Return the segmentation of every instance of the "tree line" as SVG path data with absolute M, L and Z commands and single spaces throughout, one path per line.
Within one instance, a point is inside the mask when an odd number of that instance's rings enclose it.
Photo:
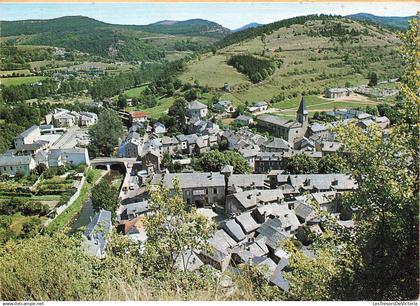
M 115 75 L 102 77 L 94 81 L 86 80 L 67 80 L 60 82 L 49 79 L 44 80 L 38 84 L 25 84 L 8 86 L 0 85 L 2 99 L 6 102 L 15 102 L 38 98 L 46 97 L 57 94 L 74 93 L 78 93 L 87 89 L 93 99 L 98 100 L 120 94 L 125 90 L 160 78 L 164 76 L 166 77 L 182 71 L 185 65 L 185 59 L 173 62 L 169 62 L 148 64 L 144 64 L 134 71 L 125 72 Z
M 239 71 L 247 75 L 253 83 L 257 83 L 265 79 L 274 73 L 276 66 L 273 62 L 267 59 L 263 59 L 250 55 L 234 55 L 228 60 L 227 64 L 228 64 L 234 67 Z

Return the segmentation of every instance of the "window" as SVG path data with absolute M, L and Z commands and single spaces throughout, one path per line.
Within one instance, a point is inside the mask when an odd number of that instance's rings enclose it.
M 219 193 L 217 192 L 217 188 L 214 188 L 213 191 L 214 195 L 215 194 Z

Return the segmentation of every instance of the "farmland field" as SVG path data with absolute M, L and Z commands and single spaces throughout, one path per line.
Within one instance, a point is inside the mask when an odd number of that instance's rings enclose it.
M 222 93 L 221 99 L 231 100 L 235 105 L 248 104 L 259 101 L 269 101 L 278 94 L 284 95 L 282 102 L 273 103 L 273 107 L 284 109 L 297 106 L 299 96 L 303 95 L 308 96 L 309 101 L 316 99 L 325 103 L 316 107 L 320 109 L 330 109 L 334 107 L 352 107 L 365 106 L 375 99 L 333 102 L 318 97 L 329 87 L 350 87 L 368 84 L 367 73 L 374 70 L 379 76 L 380 80 L 388 79 L 399 75 L 402 61 L 396 54 L 396 49 L 399 45 L 399 40 L 394 33 L 368 25 L 362 25 L 353 21 L 342 21 L 348 26 L 362 33 L 357 39 L 357 43 L 350 40 L 343 43 L 328 37 L 311 35 L 310 30 L 323 26 L 319 21 L 310 21 L 303 25 L 294 25 L 274 31 L 263 38 L 258 37 L 235 44 L 219 50 L 214 54 L 208 53 L 200 58 L 189 63 L 186 70 L 180 77 L 182 81 L 191 83 L 196 80 L 202 85 L 207 85 Z M 281 66 L 270 76 L 261 82 L 253 84 L 246 77 L 227 64 L 227 60 L 234 54 L 249 53 L 269 59 L 282 61 Z M 231 92 L 223 92 L 219 89 L 226 81 L 231 87 Z M 391 88 L 396 85 L 388 84 L 382 86 Z M 392 102 L 393 98 L 387 99 Z
M 0 84 L 6 85 L 7 86 L 14 85 L 29 84 L 44 80 L 47 77 L 41 76 L 30 76 L 26 77 L 14 77 L 4 78 L 0 78 Z

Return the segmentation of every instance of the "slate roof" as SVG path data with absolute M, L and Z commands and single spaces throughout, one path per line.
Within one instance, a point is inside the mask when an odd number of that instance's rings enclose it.
M 263 145 L 267 148 L 278 149 L 280 149 L 287 150 L 291 148 L 288 142 L 281 138 L 276 138 L 276 137 L 271 141 L 270 141 Z
M 237 246 L 237 244 L 234 239 L 229 236 L 226 232 L 225 230 L 221 229 L 217 231 L 216 231 L 212 238 L 209 240 L 209 244 L 215 248 L 215 249 L 220 251 L 225 252 L 229 249 L 233 248 L 233 247 Z
M 255 188 L 260 188 L 262 189 L 267 188 L 268 190 L 268 180 L 269 182 L 267 175 L 263 174 L 232 174 L 229 178 L 228 183 L 229 187 L 235 185 L 236 187 Z
M 234 193 L 232 196 L 235 197 L 237 201 L 241 203 L 244 208 L 250 208 L 260 203 L 265 203 L 277 201 L 281 201 L 284 197 L 283 193 L 278 189 L 270 189 L 266 190 L 252 190 Z
M 246 237 L 242 229 L 238 223 L 235 220 L 231 219 L 225 223 L 223 227 L 228 234 L 236 241 L 238 242 L 244 240 Z
M 31 161 L 32 157 L 29 155 L 18 156 L 8 155 L 0 155 L 0 166 L 10 166 L 25 165 L 29 165 Z
M 228 100 L 221 100 L 223 101 L 219 101 L 213 105 L 215 106 L 213 107 L 220 107 L 224 108 L 228 107 L 232 105 L 232 102 Z
M 191 102 L 188 104 L 188 108 L 190 109 L 197 110 L 208 108 L 206 107 L 208 106 L 202 103 L 197 100 L 195 100 Z
M 233 173 L 234 168 L 232 167 L 234 166 L 226 165 L 221 169 L 222 170 L 219 172 L 223 173 Z
M 235 218 L 237 222 L 242 228 L 246 234 L 247 234 L 256 230 L 259 226 L 259 225 L 254 219 L 251 214 L 251 212 L 246 212 L 242 214 L 235 217 Z
M 22 138 L 26 137 L 36 130 L 40 128 L 36 125 L 34 125 L 30 127 L 16 137 L 18 138 Z
M 194 172 L 192 173 L 173 173 L 165 174 L 163 180 L 163 184 L 170 189 L 174 188 L 173 187 L 173 182 L 172 182 L 175 177 L 178 178 L 181 188 L 199 188 L 218 187 L 225 186 L 225 180 L 223 175 L 217 172 L 208 172 L 200 173 Z
M 149 209 L 148 201 L 146 199 L 145 201 L 137 202 L 124 205 L 125 210 L 127 211 L 127 215 L 137 215 L 142 214 L 148 211 Z
M 298 122 L 294 120 L 286 119 L 281 118 L 277 116 L 265 114 L 264 114 L 257 117 L 257 120 L 262 121 L 275 125 L 287 128 L 296 128 L 301 127 L 301 124 Z
M 295 207 L 295 213 L 297 216 L 302 218 L 306 220 L 315 210 L 314 208 L 309 205 L 302 202 L 299 202 Z
M 107 236 L 111 230 L 111 221 L 112 215 L 110 211 L 104 210 L 100 210 L 100 212 L 96 214 L 93 219 L 89 224 L 86 229 L 83 235 L 86 239 L 83 244 L 88 254 L 93 255 L 98 255 L 99 250 L 99 255 L 103 255 L 105 250 L 106 244 L 106 240 Z
M 257 264 L 257 268 L 263 275 L 266 279 L 270 279 L 276 269 L 276 264 L 272 259 L 267 257 L 262 261 Z
M 178 140 L 174 137 L 163 136 L 161 140 L 162 145 L 174 145 L 178 144 Z
M 300 225 L 300 223 L 296 216 L 295 212 L 289 209 L 288 204 L 284 203 L 285 204 L 271 203 L 265 205 L 259 206 L 257 209 L 258 214 L 263 215 L 276 217 L 279 220 L 281 229 L 284 229 L 290 226 L 290 230 L 293 231 L 297 229 Z
M 260 152 L 255 156 L 255 160 L 260 161 L 278 161 L 282 160 L 282 158 L 283 154 L 279 152 Z
M 312 193 L 311 195 L 318 204 L 320 205 L 329 203 L 335 200 L 337 193 L 334 191 L 326 191 L 328 192 L 324 192 Z
M 243 115 L 239 115 L 239 116 L 235 118 L 235 121 L 239 121 L 250 122 L 248 121 L 252 120 L 252 117 Z
M 357 188 L 357 184 L 355 180 L 350 177 L 352 176 L 345 174 L 302 174 L 296 175 L 280 174 L 276 177 L 280 185 L 288 183 L 289 184 L 296 189 L 303 187 L 307 188 L 315 188 L 319 190 L 339 189 L 340 190 L 353 190 Z
M 342 143 L 338 142 L 333 142 L 325 141 L 323 142 L 322 143 L 322 151 L 325 152 L 337 152 L 343 145 Z
M 280 220 L 275 218 L 276 219 L 269 219 L 258 228 L 257 231 L 259 234 L 259 236 L 257 236 L 257 239 L 262 238 L 266 238 L 266 242 L 265 243 L 274 250 L 278 248 L 280 241 L 287 239 L 287 237 L 283 231 L 282 233 L 281 227 L 282 229 L 282 224 Z
M 255 105 L 253 106 L 258 107 L 266 106 L 269 104 L 267 102 L 263 101 L 255 103 Z
M 278 265 L 274 271 L 274 272 L 270 278 L 270 281 L 274 284 L 279 287 L 283 290 L 287 292 L 289 291 L 290 287 L 290 285 L 286 278 L 285 278 L 283 273 L 282 270 L 282 266 L 280 265 Z
M 326 126 L 328 125 L 322 124 L 315 124 L 317 123 L 310 125 L 310 127 L 309 127 L 312 133 L 316 133 L 326 131 L 330 129 Z
M 205 264 L 199 259 L 199 258 L 195 252 L 190 250 L 186 250 L 186 251 L 179 255 L 174 254 L 174 259 L 176 256 L 175 267 L 183 271 L 194 271 L 198 269 Z

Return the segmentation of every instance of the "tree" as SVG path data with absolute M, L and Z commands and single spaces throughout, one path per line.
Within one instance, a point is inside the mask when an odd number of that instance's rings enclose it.
M 378 74 L 377 76 L 376 72 L 370 72 L 368 76 L 369 81 L 368 85 L 374 87 L 372 86 L 376 86 L 378 83 Z
M 101 209 L 110 210 L 114 215 L 118 204 L 118 189 L 110 184 L 105 180 L 101 180 L 98 184 L 93 187 L 91 196 L 92 204 L 93 208 L 97 211 Z
M 0 291 L 3 300 L 86 300 L 90 298 L 94 290 L 92 284 L 93 262 L 79 249 L 77 240 L 74 238 L 70 238 L 63 234 L 59 234 L 52 237 L 47 235 L 34 238 L 8 242 L 8 248 L 0 248 L 0 281 L 2 285 Z
M 32 217 L 22 225 L 22 229 L 20 235 L 21 238 L 28 238 L 36 236 L 40 231 L 42 227 L 42 222 L 39 218 L 35 217 Z
M 418 295 L 419 260 L 418 247 L 419 216 L 418 197 L 419 190 L 418 171 L 419 125 L 418 121 L 420 100 L 417 94 L 419 78 L 417 74 L 419 21 L 415 17 L 406 33 L 402 35 L 403 45 L 402 51 L 405 59 L 406 66 L 401 89 L 405 97 L 398 108 L 399 120 L 387 137 L 383 137 L 381 132 L 375 126 L 363 131 L 357 128 L 341 127 L 338 131 L 339 137 L 344 141 L 345 149 L 350 152 L 350 161 L 351 171 L 358 184 L 358 190 L 348 198 L 347 203 L 356 209 L 355 219 L 357 223 L 352 255 L 353 260 L 351 268 L 355 273 L 351 276 L 352 288 L 347 296 L 370 300 L 406 300 L 415 299 Z
M 183 98 L 177 98 L 171 106 L 168 111 L 168 115 L 171 120 L 172 124 L 168 126 L 168 130 L 171 132 L 179 132 L 183 133 L 186 129 L 187 104 L 187 101 Z
M 123 95 L 119 95 L 118 98 L 118 105 L 119 109 L 125 109 L 127 106 L 127 98 Z
M 197 170 L 216 172 L 219 172 L 226 164 L 234 167 L 234 173 L 251 173 L 251 168 L 248 162 L 242 155 L 237 152 L 233 151 L 227 151 L 221 152 L 217 150 L 214 150 L 207 153 L 202 154 L 195 162 L 193 166 Z
M 345 159 L 340 156 L 341 155 L 335 154 L 329 154 L 325 156 L 324 156 L 319 160 L 318 167 L 319 173 L 346 173 L 348 170 Z
M 316 160 L 312 157 L 306 154 L 298 154 L 293 156 L 288 159 L 286 169 L 288 173 L 295 174 L 304 174 L 317 173 L 318 171 L 318 164 Z
M 111 156 L 115 147 L 118 145 L 119 138 L 120 138 L 123 132 L 123 125 L 121 120 L 116 112 L 110 109 L 108 109 L 100 113 L 98 120 L 96 124 L 90 128 L 89 133 L 91 137 L 91 144 L 97 148 L 99 153 L 104 156 Z
M 149 189 L 150 194 L 149 207 L 151 213 L 146 217 L 145 226 L 148 238 L 145 244 L 143 260 L 144 260 L 144 268 L 150 271 L 175 271 L 175 264 L 179 257 L 187 251 L 206 252 L 212 252 L 207 242 L 212 236 L 215 230 L 215 224 L 207 220 L 204 216 L 197 214 L 195 207 L 187 207 L 183 199 L 182 192 L 179 186 L 179 182 L 176 179 L 173 181 L 174 189 L 172 192 L 162 185 Z
M 35 170 L 37 175 L 39 176 L 40 175 L 47 170 L 47 166 L 43 163 L 39 163 L 35 168 L 34 170 Z
M 174 171 L 174 166 L 173 161 L 171 156 L 168 152 L 164 152 L 163 154 L 162 161 L 162 166 L 168 170 L 169 172 L 173 173 Z
M 196 88 L 192 88 L 184 93 L 184 96 L 187 101 L 191 101 L 196 100 L 199 96 L 200 93 L 198 89 Z

